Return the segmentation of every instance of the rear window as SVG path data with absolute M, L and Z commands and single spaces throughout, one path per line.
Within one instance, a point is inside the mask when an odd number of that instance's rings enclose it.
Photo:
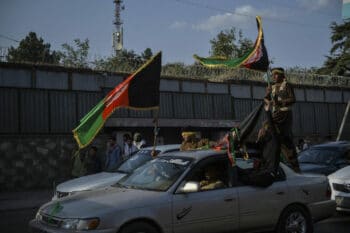
M 300 153 L 298 159 L 300 163 L 306 163 L 325 164 L 329 164 L 333 162 L 336 159 L 340 157 L 341 157 L 341 153 L 338 151 L 330 150 L 310 149 Z

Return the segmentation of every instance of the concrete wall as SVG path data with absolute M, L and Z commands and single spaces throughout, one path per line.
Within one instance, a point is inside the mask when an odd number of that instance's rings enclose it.
M 71 174 L 73 161 L 73 154 L 76 149 L 76 144 L 73 140 L 72 136 L 64 135 L 0 135 L 0 191 L 9 190 L 25 190 L 41 188 L 52 188 L 56 184 L 71 178 Z M 100 148 L 104 148 L 106 139 L 106 135 L 100 135 L 93 143 Z M 99 152 L 102 157 L 104 150 Z

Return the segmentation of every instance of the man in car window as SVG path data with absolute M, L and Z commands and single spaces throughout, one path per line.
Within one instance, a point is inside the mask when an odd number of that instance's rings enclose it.
M 207 190 L 223 188 L 225 187 L 224 183 L 219 179 L 219 172 L 218 168 L 212 165 L 205 169 L 204 176 L 205 176 L 205 180 L 200 181 L 200 189 L 203 190 Z

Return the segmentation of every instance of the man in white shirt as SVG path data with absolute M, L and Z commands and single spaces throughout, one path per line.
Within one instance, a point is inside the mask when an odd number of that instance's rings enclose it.
M 133 143 L 131 136 L 129 134 L 125 134 L 124 137 L 124 141 L 123 156 L 124 160 L 128 159 L 133 153 L 139 150 Z

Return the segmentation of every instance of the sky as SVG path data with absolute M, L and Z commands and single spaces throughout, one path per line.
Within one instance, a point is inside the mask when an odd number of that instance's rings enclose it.
M 255 15 L 261 15 L 266 47 L 270 58 L 274 62 L 273 66 L 292 67 L 298 66 L 304 68 L 321 67 L 332 46 L 330 26 L 332 22 L 342 23 L 342 0 L 194 0 L 123 0 L 125 8 L 121 14 L 124 32 L 124 48 L 140 54 L 147 48 L 151 48 L 153 52 L 163 51 L 163 64 L 177 62 L 188 64 L 194 64 L 193 53 L 204 57 L 209 56 L 210 42 L 221 30 L 227 30 L 233 27 L 242 30 L 243 36 L 255 41 L 257 34 Z M 14 40 L 20 41 L 32 30 L 47 43 L 51 43 L 51 49 L 62 50 L 62 43 L 73 44 L 74 39 L 89 39 L 90 44 L 89 59 L 104 58 L 113 55 L 112 44 L 112 34 L 115 29 L 114 20 L 114 5 L 113 0 L 0 0 L 0 47 L 19 46 Z

